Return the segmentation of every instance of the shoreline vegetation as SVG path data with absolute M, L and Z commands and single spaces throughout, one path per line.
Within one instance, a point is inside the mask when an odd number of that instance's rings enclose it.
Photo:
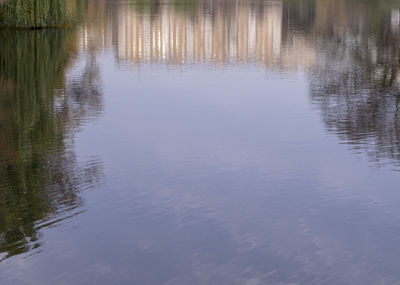
M 0 28 L 4 27 L 13 28 L 22 28 L 35 29 L 53 27 L 66 27 L 70 25 L 72 21 L 66 5 L 66 0 L 0 0 Z

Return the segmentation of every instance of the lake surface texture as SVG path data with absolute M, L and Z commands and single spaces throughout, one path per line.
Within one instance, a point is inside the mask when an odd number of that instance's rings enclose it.
M 209 0 L 69 0 L 68 7 L 78 22 L 75 28 L 63 29 L 23 30 L 0 30 L 0 285 L 160 284 L 177 285 L 201 284 L 294 285 L 326 284 L 339 285 L 400 284 L 400 2 L 387 0 L 285 0 L 281 1 Z

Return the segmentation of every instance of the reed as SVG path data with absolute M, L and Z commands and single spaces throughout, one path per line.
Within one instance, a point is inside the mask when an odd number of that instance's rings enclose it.
M 66 5 L 66 0 L 0 0 L 0 25 L 5 27 L 26 28 L 41 28 L 59 26 L 64 26 L 70 24 L 70 17 Z

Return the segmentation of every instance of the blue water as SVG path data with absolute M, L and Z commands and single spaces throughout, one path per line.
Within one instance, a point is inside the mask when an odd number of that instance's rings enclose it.
M 2 31 L 1 65 L 0 142 L 0 267 L 1 284 L 400 284 L 398 265 L 400 229 L 400 124 L 399 119 L 400 55 L 399 8 L 394 4 L 345 1 L 266 2 L 214 1 L 192 2 L 154 2 L 88 1 L 84 7 L 71 6 L 74 13 L 80 14 L 80 25 L 68 31 Z M 31 41 L 25 38 L 37 39 L 36 47 L 49 52 L 55 48 L 51 43 L 62 40 L 64 53 L 30 53 Z M 34 64 L 35 76 L 30 86 L 30 71 L 20 67 Z M 18 57 L 12 50 L 16 44 L 21 51 Z

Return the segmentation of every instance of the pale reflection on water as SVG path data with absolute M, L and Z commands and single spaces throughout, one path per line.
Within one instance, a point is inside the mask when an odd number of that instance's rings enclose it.
M 9 284 L 400 284 L 398 266 L 400 227 L 399 211 L 400 129 L 399 119 L 400 55 L 399 4 L 389 2 L 316 0 L 298 1 L 238 1 L 234 0 L 166 1 L 69 0 L 68 6 L 80 23 L 76 28 L 67 30 L 21 31 L 0 30 L 0 283 Z

